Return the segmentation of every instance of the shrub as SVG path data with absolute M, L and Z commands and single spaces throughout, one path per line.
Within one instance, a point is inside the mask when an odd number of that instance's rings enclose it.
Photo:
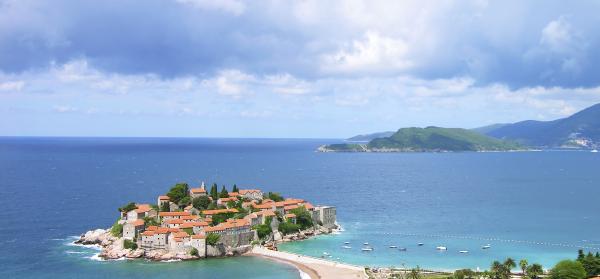
M 282 201 L 284 200 L 283 195 L 282 197 L 279 193 L 273 192 L 268 192 L 266 196 L 266 198 L 270 199 L 276 202 Z
M 170 201 L 175 203 L 178 204 L 180 200 L 189 195 L 189 187 L 187 183 L 178 183 L 170 189 L 167 195 L 170 199 Z
M 178 204 L 179 206 L 184 207 L 190 205 L 192 202 L 190 196 L 186 196 L 181 199 L 180 200 Z
M 254 228 L 257 232 L 259 238 L 262 239 L 268 236 L 272 233 L 272 229 L 271 229 L 270 225 L 266 224 L 261 224 L 263 225 L 258 225 L 254 226 Z
M 201 197 L 194 198 L 192 201 L 192 203 L 193 207 L 199 210 L 202 210 L 207 209 L 210 204 L 211 203 L 209 198 L 206 196 L 199 196 Z
M 137 244 L 134 242 L 130 240 L 126 239 L 125 238 L 123 245 L 124 248 L 126 249 L 130 249 L 134 250 L 137 249 Z
M 124 206 L 117 209 L 121 212 L 128 212 L 137 208 L 136 204 L 134 202 L 130 202 Z
M 564 260 L 555 265 L 555 266 L 550 273 L 549 279 L 584 279 L 588 277 L 586 271 L 581 263 L 577 261 Z
M 194 234 L 193 231 L 193 229 L 191 228 L 186 228 L 182 229 L 182 230 L 190 235 L 190 236 Z
M 168 202 L 163 202 L 161 203 L 160 212 L 170 212 L 170 203 Z
M 143 219 L 146 227 L 151 226 L 160 226 L 160 224 L 157 220 L 156 218 L 150 217 L 144 217 Z
M 115 237 L 121 237 L 122 235 L 123 229 L 123 225 L 118 223 L 118 220 L 111 228 L 111 234 Z
M 190 252 L 190 255 L 198 257 L 199 256 L 199 252 L 196 248 L 192 248 Z
M 215 233 L 209 233 L 206 237 L 206 243 L 209 245 L 213 246 L 217 244 L 220 239 L 220 235 Z
M 298 224 L 302 230 L 306 229 L 313 226 L 312 215 L 308 212 L 304 206 L 302 206 L 292 210 L 290 212 L 296 215 L 296 224 Z
M 299 225 L 288 222 L 281 222 L 278 227 L 279 231 L 283 233 L 285 235 L 292 233 L 298 232 L 300 230 L 300 226 Z

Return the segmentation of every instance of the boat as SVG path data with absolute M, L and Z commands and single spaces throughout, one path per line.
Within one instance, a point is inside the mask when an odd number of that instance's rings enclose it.
M 390 245 L 389 248 L 398 248 L 398 247 L 394 245 Z
M 345 244 L 349 244 L 351 243 L 347 241 L 345 242 L 343 243 Z
M 425 243 L 419 243 L 416 245 L 421 246 L 425 245 L 423 244 Z
M 347 245 L 343 245 L 345 246 L 342 246 L 342 248 L 347 249 L 352 249 L 352 247 Z
M 329 256 L 329 253 L 325 252 L 323 252 L 324 257 L 325 256 Z
M 366 251 L 367 252 L 375 250 L 374 249 L 370 247 L 364 247 L 366 248 L 362 248 L 361 251 Z
M 591 150 L 592 153 L 598 153 L 598 150 L 596 149 Z
M 363 243 L 363 245 L 370 245 L 368 244 L 370 243 L 367 242 Z
M 458 252 L 460 253 L 464 253 L 462 254 L 468 253 L 470 252 L 466 250 L 462 250 L 460 251 Z
M 482 249 L 487 249 L 491 248 L 491 245 L 489 244 L 482 246 Z
M 400 251 L 407 251 L 407 248 L 401 247 L 403 248 L 399 248 Z
M 442 251 L 448 250 L 447 249 L 447 247 L 443 246 L 437 246 L 436 249 Z

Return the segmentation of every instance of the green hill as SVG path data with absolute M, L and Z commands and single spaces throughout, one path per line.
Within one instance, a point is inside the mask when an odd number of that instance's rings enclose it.
M 321 146 L 318 151 L 331 152 L 429 152 L 466 151 L 503 151 L 524 149 L 520 145 L 513 143 L 493 138 L 470 130 L 458 128 L 442 128 L 438 127 L 416 128 L 402 128 L 392 135 L 388 137 L 372 139 L 368 144 L 340 144 Z

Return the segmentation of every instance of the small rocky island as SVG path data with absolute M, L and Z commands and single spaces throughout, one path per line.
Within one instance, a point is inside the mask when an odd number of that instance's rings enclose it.
M 240 189 L 235 185 L 230 193 L 224 185 L 220 192 L 214 183 L 208 193 L 203 183 L 197 188 L 191 188 L 185 183 L 178 183 L 168 193 L 157 198 L 156 204 L 131 203 L 119 208 L 120 217 L 110 229 L 98 229 L 86 232 L 74 243 L 85 245 L 99 245 L 102 249 L 99 256 L 104 259 L 139 258 L 162 261 L 169 260 L 186 260 L 241 255 L 251 250 L 253 246 L 259 245 L 275 250 L 277 242 L 300 240 L 316 235 L 330 233 L 337 228 L 336 221 L 336 208 L 331 206 L 314 206 L 305 200 L 293 198 L 284 198 L 280 194 L 271 192 L 265 193 L 257 189 Z

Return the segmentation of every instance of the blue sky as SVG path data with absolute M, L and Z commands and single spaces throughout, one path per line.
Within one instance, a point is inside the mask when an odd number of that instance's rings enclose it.
M 472 127 L 530 119 L 547 120 L 563 117 L 600 101 L 600 22 L 598 1 L 310 1 L 165 0 L 131 1 L 59 1 L 0 0 L 0 135 L 28 136 L 149 136 L 248 137 L 347 137 L 355 134 L 397 129 L 408 126 Z

